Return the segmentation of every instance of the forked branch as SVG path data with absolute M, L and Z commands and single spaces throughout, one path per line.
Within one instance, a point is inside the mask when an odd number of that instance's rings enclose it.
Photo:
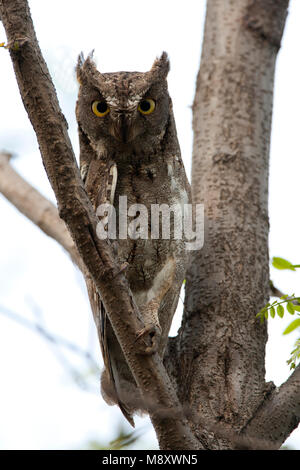
M 135 347 L 137 332 L 144 326 L 126 279 L 115 260 L 109 243 L 105 240 L 98 240 L 96 233 L 97 219 L 84 188 L 67 131 L 67 123 L 60 109 L 54 87 L 37 41 L 27 1 L 23 0 L 0 0 L 0 14 L 7 36 L 8 46 L 16 77 L 24 105 L 37 136 L 45 169 L 57 199 L 59 213 L 69 230 L 79 253 L 100 294 L 109 318 L 133 375 L 140 389 L 157 433 L 161 448 L 166 449 L 195 449 L 201 447 L 191 432 L 168 376 L 158 355 L 144 356 Z

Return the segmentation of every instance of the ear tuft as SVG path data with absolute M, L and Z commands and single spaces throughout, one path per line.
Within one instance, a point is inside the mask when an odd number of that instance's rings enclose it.
M 82 84 L 82 69 L 84 61 L 84 57 L 83 52 L 81 52 L 78 57 L 76 68 L 75 68 L 77 80 L 80 85 Z
M 150 72 L 155 78 L 166 79 L 168 73 L 170 69 L 170 64 L 168 56 L 168 54 L 164 51 L 161 56 L 161 57 L 156 59 L 150 71 Z
M 90 71 L 95 72 L 96 68 L 96 66 L 93 60 L 93 56 L 94 50 L 92 50 L 88 55 L 86 59 L 84 57 L 83 52 L 80 53 L 78 57 L 76 68 L 76 73 L 77 81 L 78 81 L 80 85 L 87 79 L 87 75 Z

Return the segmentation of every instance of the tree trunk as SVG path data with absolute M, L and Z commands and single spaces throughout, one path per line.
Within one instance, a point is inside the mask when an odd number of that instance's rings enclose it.
M 194 431 L 206 448 L 231 448 L 238 443 L 232 436 L 238 434 L 253 416 L 273 386 L 265 383 L 265 347 L 267 339 L 267 327 L 255 319 L 255 314 L 267 303 L 269 296 L 268 223 L 268 170 L 275 64 L 287 12 L 288 1 L 244 0 L 208 0 L 202 56 L 193 109 L 194 140 L 192 170 L 193 203 L 205 203 L 205 237 L 203 250 L 193 252 L 191 265 L 187 277 L 184 317 L 179 335 L 176 341 L 177 361 L 181 366 L 178 379 L 179 398 L 192 411 Z
M 288 0 L 208 0 L 202 58 L 193 110 L 194 141 L 192 186 L 194 203 L 205 203 L 205 240 L 203 250 L 191 252 L 191 265 L 187 275 L 185 307 L 182 324 L 177 337 L 170 339 L 164 363 L 169 377 L 157 356 L 147 357 L 134 350 L 133 346 L 141 319 L 121 270 L 117 265 L 110 247 L 98 240 L 95 231 L 97 220 L 83 187 L 67 135 L 66 124 L 58 106 L 55 93 L 37 43 L 26 0 L 0 0 L 0 12 L 7 34 L 11 56 L 23 101 L 37 134 L 46 171 L 56 193 L 61 215 L 65 219 L 74 243 L 68 237 L 55 209 L 8 168 L 8 158 L 1 159 L 0 178 L 17 181 L 22 190 L 13 193 L 3 180 L 0 189 L 14 204 L 43 230 L 62 244 L 85 272 L 92 277 L 106 305 L 110 320 L 132 372 L 144 397 L 149 399 L 149 412 L 162 449 L 193 449 L 278 448 L 300 421 L 300 365 L 280 388 L 265 382 L 265 347 L 267 339 L 267 326 L 256 321 L 255 314 L 267 303 L 269 296 L 268 244 L 268 167 L 275 63 L 287 14 Z M 58 223 L 54 231 L 50 227 L 55 219 Z M 45 209 L 51 213 L 51 217 L 45 217 Z M 39 209 L 38 216 L 32 205 Z

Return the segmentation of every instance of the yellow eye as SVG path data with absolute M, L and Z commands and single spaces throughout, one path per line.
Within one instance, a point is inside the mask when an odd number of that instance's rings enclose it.
M 138 111 L 143 114 L 146 115 L 151 114 L 155 109 L 155 102 L 153 99 L 148 98 L 146 99 L 142 99 L 138 106 Z
M 110 109 L 105 101 L 94 101 L 92 104 L 92 110 L 95 115 L 99 117 L 103 117 L 109 113 L 110 111 Z

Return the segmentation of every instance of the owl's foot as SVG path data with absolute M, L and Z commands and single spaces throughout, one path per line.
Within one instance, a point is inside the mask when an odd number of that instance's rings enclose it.
M 81 177 L 84 183 L 86 180 L 86 178 L 88 173 L 89 165 L 85 163 L 86 164 L 82 164 L 81 167 L 80 171 Z
M 154 324 L 146 325 L 143 329 L 138 332 L 135 342 L 139 341 L 147 335 L 149 335 L 149 336 L 151 340 L 151 346 L 147 346 L 141 350 L 140 354 L 149 355 L 156 353 L 158 349 L 159 341 L 161 334 L 161 329 L 158 325 Z
M 125 263 L 122 263 L 118 272 L 117 273 L 114 277 L 116 277 L 121 274 L 128 268 L 129 264 L 128 262 L 123 262 Z

